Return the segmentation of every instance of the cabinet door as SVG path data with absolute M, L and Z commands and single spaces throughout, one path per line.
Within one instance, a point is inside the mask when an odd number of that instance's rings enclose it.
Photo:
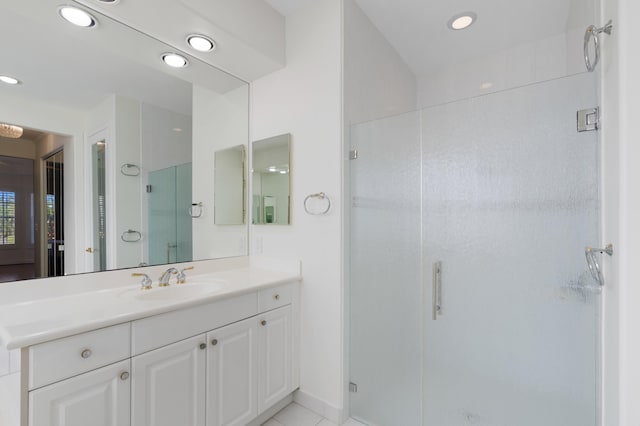
M 258 322 L 254 317 L 208 333 L 207 338 L 209 346 L 207 365 L 207 426 L 243 426 L 257 416 L 257 346 Z
M 262 412 L 289 394 L 292 390 L 292 315 L 291 306 L 286 306 L 258 316 L 260 325 L 258 336 L 259 340 L 258 377 L 258 411 Z
M 29 392 L 29 426 L 125 426 L 130 425 L 130 361 L 128 360 L 99 369 Z
M 132 358 L 132 422 L 134 426 L 205 426 L 205 372 L 206 350 L 205 335 L 200 335 Z

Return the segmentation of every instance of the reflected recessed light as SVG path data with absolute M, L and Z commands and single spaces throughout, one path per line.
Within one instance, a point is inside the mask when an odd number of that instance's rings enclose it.
M 175 127 L 177 128 L 173 128 L 172 131 L 177 132 L 181 132 L 184 130 L 181 128 Z
M 188 66 L 188 60 L 184 57 L 178 54 L 174 53 L 162 53 L 162 59 L 164 63 L 171 67 L 178 68 L 182 68 Z
M 99 2 L 109 4 L 115 4 L 119 2 L 119 0 L 98 0 Z
M 23 128 L 21 127 L 4 123 L 0 123 L 0 137 L 12 138 L 16 139 L 20 138 L 23 134 Z
M 0 76 L 0 81 L 2 81 L 4 83 L 11 85 L 16 85 L 22 83 L 17 79 L 9 76 L 1 75 Z
M 92 15 L 85 11 L 76 7 L 68 6 L 63 6 L 59 8 L 59 13 L 64 19 L 73 24 L 81 27 L 88 28 L 94 27 L 97 25 L 97 21 Z
M 282 174 L 287 174 L 287 171 L 285 170 L 283 170 L 278 173 Z
M 203 35 L 198 34 L 194 34 L 187 37 L 187 42 L 192 49 L 202 52 L 208 52 L 214 50 L 216 46 L 215 42 L 211 39 Z
M 273 167 L 269 167 L 268 170 L 270 172 L 276 172 L 277 170 L 277 168 L 272 166 Z
M 450 29 L 456 30 L 460 30 L 465 29 L 472 25 L 477 19 L 477 14 L 473 12 L 465 12 L 456 15 L 451 18 L 447 24 Z
M 481 84 L 480 88 L 484 90 L 489 89 L 492 87 L 493 87 L 493 83 L 489 82 L 486 82 Z

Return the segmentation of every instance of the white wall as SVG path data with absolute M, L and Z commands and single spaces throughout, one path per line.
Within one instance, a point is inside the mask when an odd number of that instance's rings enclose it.
M 247 225 L 215 225 L 214 220 L 214 193 L 215 179 L 214 166 L 215 152 L 239 145 L 246 145 L 248 140 L 248 87 L 244 86 L 224 94 L 216 93 L 208 89 L 194 85 L 193 92 L 193 186 L 192 191 L 194 203 L 203 203 L 202 216 L 193 220 L 193 259 L 207 259 L 243 255 L 247 254 Z
M 341 0 L 327 0 L 313 3 L 304 9 L 287 17 L 287 67 L 251 83 L 252 140 L 258 140 L 286 133 L 291 133 L 292 222 L 290 226 L 251 226 L 251 253 L 300 259 L 303 265 L 303 282 L 301 292 L 301 385 L 297 400 L 312 406 L 336 422 L 341 415 L 343 392 L 343 312 L 341 214 L 342 189 L 341 184 L 342 144 L 341 73 Z M 302 202 L 307 194 L 323 191 L 332 199 L 333 208 L 326 216 L 311 216 L 304 213 Z
M 123 241 L 121 235 L 128 230 L 141 231 L 141 176 L 125 176 L 121 171 L 122 164 L 130 164 L 141 165 L 141 105 L 139 101 L 117 96 L 115 100 L 115 142 L 114 151 L 115 160 L 114 164 L 115 170 L 115 193 L 113 197 L 117 213 L 113 218 L 115 222 L 111 236 L 116 246 L 116 254 L 115 267 L 120 268 L 137 266 L 142 260 L 142 252 L 143 240 L 131 243 Z
M 640 40 L 635 21 L 640 14 L 640 4 L 635 0 L 608 0 L 603 2 L 601 22 L 613 18 L 614 34 L 603 41 L 604 62 L 602 68 L 604 73 L 603 94 L 603 151 L 604 241 L 614 243 L 615 255 L 606 262 L 606 278 L 608 284 L 605 295 L 604 375 L 604 426 L 634 426 L 640 424 L 640 405 L 636 402 L 640 391 L 640 341 L 638 337 L 640 293 L 640 271 L 637 267 L 637 261 L 640 257 L 640 247 L 637 243 L 637 238 L 640 233 L 640 194 L 638 190 L 640 154 L 640 132 L 637 127 L 637 119 L 640 109 L 637 100 L 640 93 L 640 58 L 637 54 L 637 47 Z
M 344 0 L 344 85 L 345 125 L 349 125 L 399 114 L 417 109 L 417 84 L 415 76 L 401 57 L 353 0 Z

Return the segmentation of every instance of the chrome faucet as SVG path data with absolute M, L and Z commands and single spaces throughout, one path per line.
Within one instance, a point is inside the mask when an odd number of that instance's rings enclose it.
M 171 267 L 164 272 L 159 279 L 159 284 L 158 282 L 159 287 L 165 287 L 169 286 L 169 284 L 170 278 L 172 274 L 178 274 L 179 271 L 175 268 Z
M 186 281 L 186 276 L 185 271 L 189 270 L 193 270 L 195 268 L 192 266 L 184 268 L 178 273 L 177 278 L 177 284 L 184 284 Z
M 132 276 L 137 277 L 143 277 L 142 281 L 141 282 L 141 289 L 144 290 L 148 290 L 152 288 L 152 281 L 148 275 L 143 273 L 132 273 Z

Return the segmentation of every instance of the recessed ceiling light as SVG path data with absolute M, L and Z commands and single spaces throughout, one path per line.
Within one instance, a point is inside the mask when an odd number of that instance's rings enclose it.
M 215 42 L 211 39 L 203 35 L 195 34 L 187 36 L 187 44 L 195 50 L 202 52 L 208 52 L 214 50 L 216 46 Z
M 109 4 L 114 4 L 119 2 L 119 0 L 98 0 L 99 2 Z
M 85 11 L 81 9 L 75 7 L 69 6 L 63 6 L 59 8 L 59 13 L 64 19 L 73 24 L 81 27 L 88 28 L 94 27 L 97 25 L 97 21 L 92 15 Z
M 451 18 L 447 24 L 450 29 L 456 30 L 460 30 L 465 29 L 472 25 L 477 19 L 477 14 L 473 12 L 465 12 L 456 15 Z
M 188 60 L 184 57 L 178 54 L 174 53 L 163 53 L 162 58 L 163 62 L 169 66 L 175 68 L 185 68 L 188 64 Z
M 287 174 L 287 171 L 286 170 L 282 170 L 278 173 L 283 174 Z
M 2 81 L 4 83 L 11 85 L 16 85 L 22 83 L 17 79 L 9 76 L 1 75 L 0 76 L 0 81 Z
M 481 84 L 480 88 L 484 90 L 489 89 L 493 87 L 493 83 L 489 82 L 486 82 Z

